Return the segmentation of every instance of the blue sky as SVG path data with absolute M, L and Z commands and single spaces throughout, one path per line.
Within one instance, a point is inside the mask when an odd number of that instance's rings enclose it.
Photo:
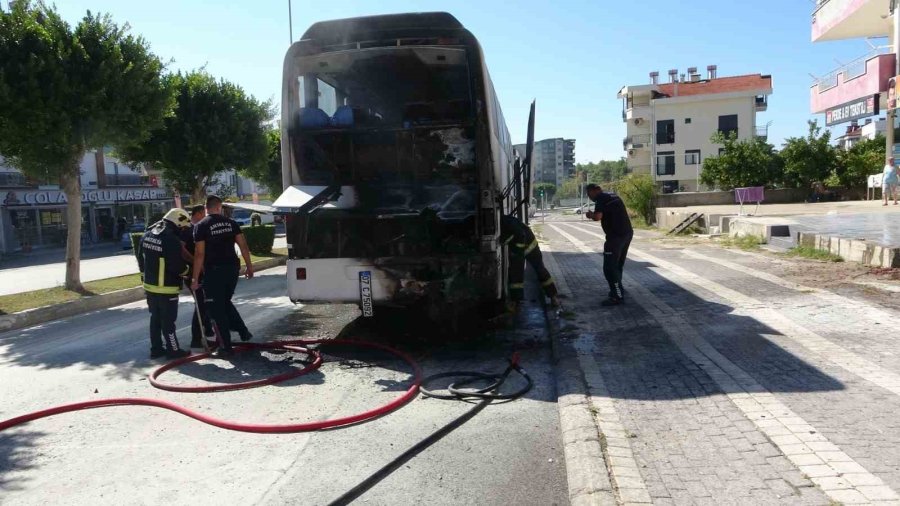
M 625 130 L 616 93 L 622 85 L 647 83 L 650 70 L 659 70 L 664 80 L 668 69 L 718 64 L 720 76 L 754 73 L 772 74 L 774 87 L 768 111 L 759 115 L 759 125 L 771 121 L 770 141 L 779 146 L 785 137 L 804 134 L 809 113 L 809 74 L 823 75 L 842 63 L 867 53 L 869 48 L 863 40 L 810 43 L 811 2 L 799 0 L 718 0 L 615 2 L 609 0 L 544 2 L 527 0 L 516 2 L 455 0 L 451 2 L 387 0 L 373 1 L 328 0 L 316 2 L 293 0 L 293 23 L 295 40 L 314 21 L 384 13 L 445 10 L 455 15 L 481 42 L 514 142 L 523 142 L 530 99 L 537 99 L 536 138 L 561 137 L 577 139 L 576 158 L 579 163 L 623 156 L 621 140 Z M 172 62 L 170 69 L 192 69 L 205 66 L 211 74 L 236 82 L 259 99 L 279 98 L 283 56 L 289 43 L 287 0 L 158 0 L 154 1 L 90 0 L 57 0 L 57 7 L 66 19 L 74 23 L 88 10 L 110 13 L 117 22 L 129 22 L 133 32 L 145 36 L 155 53 Z

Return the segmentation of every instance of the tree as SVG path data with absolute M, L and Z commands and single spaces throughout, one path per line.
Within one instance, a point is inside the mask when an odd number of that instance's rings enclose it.
M 274 199 L 283 191 L 282 182 L 281 134 L 278 129 L 273 128 L 266 131 L 267 157 L 266 162 L 243 169 L 241 173 L 265 186 Z
M 556 193 L 557 198 L 564 199 L 578 198 L 581 194 L 581 182 L 575 177 L 573 177 L 568 179 L 561 185 Z
M 654 220 L 654 198 L 657 192 L 656 185 L 650 175 L 644 174 L 630 174 L 609 185 L 611 190 L 615 192 L 619 195 L 629 211 L 641 219 L 642 219 L 645 225 L 650 225 Z
M 779 155 L 774 151 L 774 147 L 757 137 L 739 141 L 734 133 L 726 137 L 720 131 L 712 136 L 712 142 L 723 145 L 721 154 L 715 157 L 710 157 L 704 160 L 700 179 L 703 184 L 716 187 L 723 190 L 730 190 L 736 187 L 757 186 L 772 186 L 781 181 L 783 172 L 783 163 Z
M 207 187 L 214 181 L 216 174 L 229 169 L 249 170 L 266 163 L 267 149 L 264 123 L 271 115 L 271 104 L 259 102 L 236 85 L 223 80 L 218 81 L 203 70 L 166 75 L 165 81 L 175 92 L 174 114 L 165 119 L 163 127 L 154 131 L 146 143 L 120 154 L 131 162 L 147 162 L 162 170 L 163 178 L 178 192 L 191 194 L 193 203 L 205 200 Z
M 791 187 L 808 188 L 814 181 L 825 181 L 835 170 L 837 166 L 837 151 L 830 143 L 830 131 L 822 132 L 822 128 L 818 126 L 816 121 L 808 121 L 808 133 L 806 137 L 791 137 L 786 140 L 780 153 L 784 163 L 784 184 Z
M 105 146 L 126 147 L 147 138 L 150 130 L 158 126 L 171 106 L 171 97 L 160 77 L 163 65 L 157 56 L 151 53 L 145 39 L 128 34 L 128 25 L 118 27 L 108 15 L 92 15 L 89 11 L 74 28 L 69 26 L 52 7 L 24 0 L 10 3 L 10 12 L 0 12 L 0 151 L 9 163 L 31 178 L 59 182 L 67 199 L 66 290 L 84 291 L 80 281 L 81 229 L 81 201 L 80 162 L 87 149 L 101 149 Z
M 602 160 L 596 163 L 592 162 L 576 165 L 576 172 L 586 172 L 588 175 L 588 181 L 598 183 L 610 182 L 618 180 L 625 176 L 627 172 L 627 163 L 623 157 L 618 160 Z
M 868 175 L 881 173 L 884 165 L 885 138 L 881 134 L 873 139 L 867 139 L 859 141 L 848 150 L 838 150 L 838 163 L 834 174 L 840 185 L 850 188 L 866 186 Z

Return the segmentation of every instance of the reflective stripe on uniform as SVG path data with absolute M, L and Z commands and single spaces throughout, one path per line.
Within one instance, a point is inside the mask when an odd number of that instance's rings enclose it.
M 528 254 L 536 248 L 538 247 L 538 242 L 536 238 L 525 250 L 524 253 L 526 255 Z
M 511 289 L 523 289 L 524 287 L 524 283 L 511 283 L 507 286 Z
M 143 287 L 146 292 L 156 294 L 176 294 L 180 293 L 180 287 L 161 286 L 145 283 L 144 283 Z
M 164 287 L 165 273 L 165 258 L 160 255 L 159 260 L 158 274 L 157 285 L 160 287 Z
M 541 285 L 545 287 L 554 284 L 554 281 L 552 277 L 551 277 L 542 283 L 543 284 Z

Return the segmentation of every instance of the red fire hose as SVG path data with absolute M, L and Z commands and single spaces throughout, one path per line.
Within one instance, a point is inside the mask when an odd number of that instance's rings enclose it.
M 410 365 L 413 371 L 413 382 L 404 393 L 390 402 L 379 407 L 354 415 L 326 420 L 295 424 L 249 424 L 223 420 L 202 414 L 167 401 L 145 398 L 115 398 L 94 400 L 58 406 L 26 414 L 0 422 L 0 431 L 35 420 L 73 411 L 110 406 L 153 406 L 177 412 L 207 424 L 229 430 L 256 433 L 291 433 L 313 431 L 363 422 L 386 414 L 403 406 L 417 395 L 422 379 L 421 369 L 415 361 L 406 353 L 381 344 L 363 341 L 318 339 L 320 340 L 299 340 L 264 343 L 247 343 L 236 346 L 237 352 L 255 348 L 268 349 L 281 349 L 306 353 L 313 357 L 313 361 L 304 368 L 264 379 L 234 384 L 219 384 L 196 387 L 183 387 L 168 385 L 158 381 L 159 376 L 163 373 L 185 363 L 196 361 L 208 357 L 210 353 L 203 353 L 176 360 L 166 364 L 152 372 L 149 379 L 153 386 L 164 390 L 182 392 L 209 392 L 241 389 L 277 383 L 308 373 L 320 367 L 323 362 L 320 353 L 306 347 L 315 344 L 372 348 L 384 351 L 399 357 Z

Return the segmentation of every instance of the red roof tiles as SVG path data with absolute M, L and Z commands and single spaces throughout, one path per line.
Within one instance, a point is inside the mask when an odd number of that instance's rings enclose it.
M 670 97 L 679 96 L 691 96 L 763 90 L 772 90 L 772 79 L 770 75 L 752 74 L 748 75 L 725 77 L 695 82 L 677 82 L 677 96 L 676 92 L 676 83 L 667 83 L 658 85 L 661 93 Z

